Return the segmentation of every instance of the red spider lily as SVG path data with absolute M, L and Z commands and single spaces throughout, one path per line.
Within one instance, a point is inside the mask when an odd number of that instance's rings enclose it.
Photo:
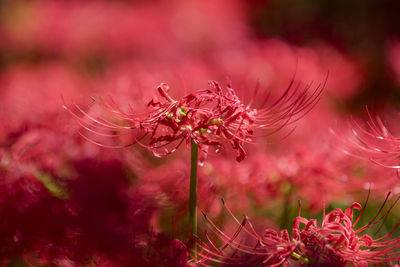
M 238 220 L 227 206 L 225 206 L 226 209 L 238 225 L 238 227 L 234 234 L 231 236 L 223 232 L 207 215 L 203 213 L 206 220 L 211 226 L 212 231 L 223 244 L 220 248 L 206 233 L 207 243 L 198 238 L 198 246 L 201 250 L 198 252 L 198 256 L 195 263 L 202 266 L 208 266 L 208 263 L 221 263 L 229 265 L 244 266 L 279 266 L 282 264 L 286 264 L 288 259 L 294 252 L 296 245 L 290 238 L 287 230 L 283 230 L 279 235 L 275 230 L 270 229 L 266 229 L 263 235 L 259 235 L 254 228 L 247 216 L 245 216 L 242 222 Z M 248 236 L 244 237 L 246 242 L 237 241 L 238 237 L 243 233 Z
M 185 141 L 187 145 L 193 140 L 199 146 L 202 153 L 206 156 L 209 146 L 214 147 L 217 153 L 223 149 L 223 143 L 227 141 L 231 144 L 232 148 L 237 151 L 237 161 L 241 161 L 247 156 L 243 147 L 245 143 L 254 143 L 254 139 L 257 135 L 256 131 L 262 129 L 264 137 L 276 132 L 305 115 L 318 101 L 323 88 L 321 83 L 312 93 L 308 93 L 311 84 L 301 91 L 298 86 L 293 89 L 293 80 L 281 97 L 275 102 L 266 107 L 264 103 L 260 109 L 256 109 L 242 103 L 230 84 L 224 90 L 216 81 L 209 82 L 210 89 L 201 90 L 188 94 L 179 100 L 174 99 L 168 94 L 169 86 L 163 82 L 156 88 L 162 100 L 154 98 L 148 103 L 149 112 L 143 113 L 132 112 L 126 113 L 112 101 L 108 102 L 101 100 L 100 105 L 108 117 L 92 115 L 76 105 L 74 109 L 67 108 L 78 120 L 85 132 L 81 134 L 90 141 L 105 147 L 124 147 L 138 143 L 148 149 L 156 156 L 160 157 L 172 153 Z M 120 145 L 107 145 L 97 139 L 103 137 L 121 140 L 126 135 L 130 135 L 128 144 Z
M 323 216 L 321 227 L 315 219 L 307 220 L 299 215 L 294 221 L 293 226 L 292 238 L 302 244 L 298 248 L 306 258 L 315 264 L 323 263 L 332 266 L 344 266 L 349 263 L 351 263 L 356 266 L 365 266 L 372 264 L 386 263 L 399 260 L 400 256 L 400 252 L 396 251 L 400 245 L 399 238 L 389 239 L 400 224 L 396 225 L 391 232 L 379 238 L 374 239 L 382 227 L 388 215 L 399 199 L 398 197 L 387 211 L 383 213 L 383 209 L 391 193 L 389 193 L 374 218 L 365 225 L 357 229 L 355 227 L 363 214 L 365 207 L 362 209 L 360 204 L 355 202 L 343 212 L 341 209 L 336 209 Z M 364 233 L 379 223 L 382 223 L 372 236 Z M 354 223 L 353 222 L 353 210 L 362 210 Z M 305 225 L 303 229 L 299 229 L 301 225 Z
M 374 119 L 368 109 L 366 108 L 369 119 L 366 123 L 365 127 L 361 126 L 356 120 L 352 119 L 351 122 L 351 127 L 352 133 L 351 137 L 343 141 L 346 147 L 344 151 L 346 153 L 358 157 L 368 159 L 377 164 L 387 168 L 396 169 L 399 176 L 400 166 L 400 137 L 392 135 L 380 117 L 376 116 Z
M 237 231 L 231 236 L 225 233 L 218 227 L 205 215 L 206 220 L 211 226 L 212 231 L 223 245 L 219 247 L 206 235 L 207 243 L 198 238 L 198 243 L 201 250 L 198 254 L 197 263 L 204 266 L 212 262 L 237 265 L 278 266 L 283 265 L 288 266 L 309 264 L 314 265 L 335 266 L 346 266 L 350 264 L 357 266 L 366 266 L 370 264 L 391 263 L 400 259 L 400 238 L 391 238 L 394 232 L 400 225 L 399 223 L 387 234 L 379 238 L 375 238 L 384 224 L 390 212 L 400 198 L 399 196 L 385 212 L 383 210 L 389 197 L 389 193 L 381 207 L 371 221 L 356 230 L 356 226 L 364 212 L 365 204 L 356 220 L 353 223 L 353 209 L 360 210 L 362 206 L 358 203 L 354 203 L 344 211 L 340 209 L 336 209 L 325 215 L 325 211 L 320 226 L 315 218 L 308 220 L 300 215 L 294 220 L 293 225 L 292 237 L 290 238 L 287 230 L 282 230 L 280 234 L 271 229 L 266 229 L 263 235 L 257 234 L 246 215 L 241 223 L 226 206 L 226 208 L 235 221 L 239 225 Z M 368 230 L 380 223 L 374 235 L 363 234 Z M 245 234 L 248 239 L 244 241 L 238 241 L 239 234 Z

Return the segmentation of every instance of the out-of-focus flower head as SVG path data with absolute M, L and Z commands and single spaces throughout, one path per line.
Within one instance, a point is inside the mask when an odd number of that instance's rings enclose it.
M 336 141 L 328 132 L 324 134 L 316 134 L 310 139 L 306 139 L 300 144 L 298 143 L 283 147 L 278 156 L 274 159 L 269 161 L 275 164 L 265 173 L 270 173 L 271 180 L 279 181 L 281 185 L 281 194 L 289 194 L 294 198 L 298 197 L 302 198 L 307 209 L 313 212 L 318 212 L 327 203 L 334 201 L 343 202 L 341 201 L 352 202 L 355 200 L 349 192 L 356 193 L 360 193 L 370 188 L 376 192 L 374 194 L 385 195 L 388 190 L 398 190 L 393 188 L 398 184 L 398 179 L 390 170 L 384 169 L 374 164 L 354 158 L 350 158 L 339 149 Z
M 373 117 L 367 107 L 368 120 L 363 127 L 356 119 L 351 119 L 350 122 L 351 134 L 345 139 L 341 138 L 344 148 L 344 152 L 350 155 L 369 160 L 381 166 L 388 168 L 395 169 L 398 175 L 400 174 L 400 137 L 393 135 L 381 118 L 379 116 Z M 332 133 L 339 135 L 339 134 L 332 129 Z
M 5 143 L 9 137 L 16 136 L 33 127 L 44 126 L 48 128 L 60 130 L 65 128 L 65 122 L 64 115 L 60 110 L 60 95 L 63 94 L 66 98 L 79 96 L 86 90 L 90 90 L 90 85 L 83 77 L 59 64 L 47 64 L 32 69 L 24 66 L 16 66 L 1 73 L 0 78 L 1 87 L 0 96 L 2 100 L 0 112 L 0 118 L 3 122 L 0 126 L 0 142 Z
M 399 238 L 392 238 L 393 234 L 400 224 L 396 225 L 389 233 L 381 237 L 376 237 L 399 198 L 394 201 L 387 210 L 383 211 L 389 197 L 389 193 L 375 216 L 366 224 L 358 228 L 355 227 L 360 221 L 365 209 L 358 203 L 354 203 L 344 211 L 338 208 L 325 215 L 325 209 L 320 226 L 316 219 L 306 219 L 299 214 L 293 222 L 292 236 L 290 237 L 287 230 L 283 230 L 279 233 L 272 229 L 265 229 L 263 236 L 257 232 L 246 215 L 241 223 L 226 206 L 227 211 L 238 225 L 237 229 L 233 235 L 226 234 L 205 214 L 206 221 L 210 224 L 211 232 L 217 237 L 216 241 L 210 236 L 206 234 L 207 241 L 203 241 L 199 238 L 198 243 L 201 250 L 198 254 L 197 263 L 203 266 L 213 262 L 239 266 L 246 264 L 261 266 L 294 266 L 303 266 L 307 264 L 329 266 L 346 266 L 350 264 L 357 266 L 366 266 L 370 264 L 389 263 L 399 260 L 400 256 L 398 249 L 400 245 Z M 378 228 L 373 235 L 365 234 L 368 229 L 372 230 L 376 225 Z M 353 210 L 361 210 L 354 222 Z
M 244 80 L 255 83 L 259 81 L 267 88 L 272 91 L 278 90 L 284 86 L 291 80 L 293 71 L 296 71 L 297 75 L 306 81 L 311 80 L 323 80 L 328 70 L 330 74 L 329 81 L 324 89 L 326 93 L 325 96 L 330 96 L 334 99 L 346 100 L 350 99 L 356 95 L 360 89 L 360 85 L 363 79 L 360 67 L 355 60 L 340 52 L 330 45 L 321 43 L 309 46 L 299 46 L 291 45 L 279 39 L 270 38 L 248 43 L 244 48 L 238 49 L 223 49 L 217 53 L 212 66 L 217 66 L 220 73 L 227 73 L 234 82 Z M 242 71 L 246 68 L 246 72 Z
M 293 79 L 288 88 L 278 100 L 267 106 L 268 96 L 261 108 L 256 109 L 242 103 L 230 84 L 224 89 L 215 80 L 209 83 L 210 89 L 200 90 L 186 95 L 179 100 L 173 99 L 169 93 L 169 86 L 163 82 L 157 87 L 161 100 L 155 97 L 147 104 L 151 112 L 137 113 L 130 106 L 130 112 L 125 112 L 112 101 L 107 102 L 101 99 L 100 105 L 108 117 L 92 115 L 76 105 L 72 107 L 66 107 L 78 120 L 85 131 L 82 135 L 92 142 L 105 147 L 124 147 L 137 143 L 149 149 L 154 155 L 159 157 L 173 153 L 185 140 L 188 145 L 192 139 L 199 147 L 202 152 L 203 160 L 207 154 L 209 147 L 214 147 L 217 153 L 223 149 L 223 143 L 228 141 L 237 153 L 236 160 L 241 161 L 247 156 L 243 147 L 245 143 L 253 143 L 258 130 L 263 130 L 262 136 L 270 135 L 302 117 L 317 103 L 323 88 L 323 84 L 319 84 L 313 92 L 307 92 L 311 85 L 302 90 L 293 86 Z M 127 144 L 119 145 L 110 145 L 97 141 L 100 136 L 112 139 L 122 137 L 130 134 L 131 138 Z

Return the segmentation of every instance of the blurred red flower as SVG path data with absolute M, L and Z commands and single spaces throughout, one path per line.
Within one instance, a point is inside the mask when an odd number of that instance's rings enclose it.
M 367 108 L 368 119 L 364 127 L 354 119 L 350 119 L 350 128 L 351 132 L 346 139 L 340 138 L 343 143 L 345 153 L 360 158 L 367 159 L 381 166 L 388 168 L 395 169 L 398 175 L 400 174 L 400 137 L 393 135 L 381 118 L 379 116 L 373 117 Z M 334 134 L 339 135 L 339 134 L 332 130 Z

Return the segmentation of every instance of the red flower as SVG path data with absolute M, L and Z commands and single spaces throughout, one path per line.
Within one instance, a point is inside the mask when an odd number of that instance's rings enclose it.
M 353 223 L 353 209 L 361 210 L 361 205 L 357 203 L 353 204 L 344 211 L 336 209 L 324 216 L 320 226 L 316 219 L 307 219 L 299 215 L 293 222 L 292 238 L 285 229 L 279 234 L 273 229 L 266 229 L 263 235 L 257 234 L 246 215 L 241 224 L 227 207 L 227 210 L 239 226 L 236 232 L 231 236 L 226 234 L 219 228 L 205 215 L 207 222 L 211 225 L 211 229 L 215 236 L 222 242 L 222 246 L 218 247 L 211 237 L 207 235 L 207 243 L 199 239 L 198 243 L 201 250 L 198 254 L 197 263 L 201 265 L 206 265 L 210 262 L 226 263 L 235 265 L 248 264 L 254 264 L 258 266 L 279 266 L 283 264 L 287 266 L 308 264 L 330 266 L 346 266 L 351 263 L 356 266 L 366 266 L 370 264 L 391 263 L 400 259 L 400 253 L 398 249 L 400 245 L 400 238 L 391 238 L 395 230 L 399 227 L 400 223 L 395 226 L 389 233 L 379 238 L 375 238 L 384 224 L 390 212 L 398 201 L 400 197 L 383 213 L 383 209 L 387 202 L 390 192 L 374 218 L 362 227 L 355 228 L 364 212 L 365 204 L 356 220 Z M 373 235 L 363 234 L 368 230 L 376 226 L 379 227 Z M 247 241 L 238 241 L 240 234 L 245 234 L 247 238 L 240 238 Z
M 209 263 L 223 263 L 236 266 L 280 266 L 287 263 L 292 254 L 294 255 L 297 244 L 291 240 L 287 230 L 284 230 L 279 233 L 271 229 L 266 229 L 263 235 L 259 235 L 246 215 L 241 223 L 233 214 L 229 208 L 225 206 L 226 209 L 238 225 L 237 229 L 231 236 L 222 231 L 207 215 L 203 213 L 206 220 L 210 225 L 211 232 L 218 238 L 216 242 L 212 242 L 212 236 L 206 235 L 207 242 L 202 241 L 199 237 L 197 242 L 200 249 L 197 255 L 195 263 L 201 266 L 208 266 Z M 218 240 L 222 241 L 222 245 L 218 248 L 217 244 Z M 246 242 L 238 241 L 239 237 Z
M 350 155 L 370 160 L 375 163 L 387 168 L 396 169 L 399 176 L 400 172 L 400 137 L 393 135 L 386 126 L 380 117 L 376 116 L 374 120 L 367 107 L 367 112 L 369 119 L 366 123 L 365 127 L 361 126 L 356 120 L 352 119 L 351 122 L 351 135 L 346 140 L 340 139 L 344 142 L 345 148 L 344 152 Z
M 387 263 L 399 260 L 399 252 L 395 252 L 400 245 L 400 238 L 390 238 L 399 225 L 396 225 L 392 231 L 386 235 L 376 239 L 374 239 L 379 232 L 390 212 L 400 198 L 397 198 L 387 211 L 383 213 L 383 209 L 390 195 L 390 192 L 374 218 L 365 225 L 356 229 L 355 227 L 360 220 L 365 208 L 365 204 L 356 220 L 353 223 L 353 209 L 360 210 L 362 205 L 355 202 L 343 212 L 341 209 L 336 209 L 324 216 L 320 227 L 316 219 L 307 220 L 299 215 L 294 221 L 293 228 L 292 238 L 297 241 L 301 242 L 300 251 L 315 264 L 323 263 L 333 266 L 346 266 L 346 264 L 351 263 L 356 266 L 366 266 L 369 264 Z M 381 224 L 372 236 L 363 233 L 379 223 Z M 301 230 L 300 224 L 306 226 Z
M 101 100 L 100 105 L 106 113 L 101 116 L 94 116 L 75 105 L 75 109 L 67 108 L 79 121 L 85 131 L 82 135 L 96 144 L 107 147 L 122 147 L 138 143 L 147 148 L 156 156 L 160 157 L 174 152 L 185 141 L 188 145 L 192 139 L 197 145 L 205 156 L 210 146 L 215 148 L 217 153 L 223 149 L 223 143 L 227 141 L 237 152 L 237 161 L 241 161 L 247 156 L 243 147 L 245 143 L 253 143 L 257 130 L 263 129 L 263 137 L 274 133 L 305 115 L 317 102 L 324 86 L 320 84 L 311 94 L 308 94 L 309 85 L 305 90 L 293 89 L 293 81 L 281 97 L 274 103 L 260 109 L 256 109 L 242 103 L 230 84 L 224 90 L 216 81 L 209 82 L 210 89 L 201 90 L 188 94 L 179 100 L 173 99 L 169 94 L 169 86 L 163 82 L 157 88 L 161 100 L 154 98 L 148 104 L 149 112 L 143 113 L 132 112 L 127 114 L 112 101 L 108 102 Z M 103 137 L 119 138 L 133 134 L 128 143 L 122 145 L 106 144 L 98 138 Z

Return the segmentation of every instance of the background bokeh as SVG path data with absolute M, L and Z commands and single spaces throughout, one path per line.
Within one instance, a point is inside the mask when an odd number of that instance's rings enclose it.
M 180 0 L 124 1 L 0 0 L 0 264 L 11 266 L 130 266 L 151 265 L 182 266 L 186 259 L 189 150 L 183 147 L 175 154 L 159 159 L 138 145 L 123 149 L 106 149 L 91 144 L 78 135 L 79 125 L 62 107 L 64 98 L 67 103 L 89 104 L 91 96 L 111 96 L 122 108 L 130 104 L 140 112 L 155 95 L 157 85 L 164 81 L 171 86 L 171 95 L 178 98 L 188 92 L 206 88 L 209 80 L 216 80 L 225 86 L 230 80 L 243 102 L 247 103 L 253 98 L 256 107 L 269 92 L 275 99 L 284 91 L 293 78 L 302 88 L 311 83 L 313 89 L 329 77 L 318 105 L 295 125 L 296 129 L 290 136 L 279 142 L 291 129 L 257 141 L 266 145 L 246 146 L 248 158 L 239 164 L 228 147 L 222 154 L 211 153 L 199 173 L 199 207 L 220 225 L 229 228 L 232 222 L 221 204 L 222 197 L 236 214 L 248 214 L 257 229 L 274 228 L 290 228 L 298 210 L 297 201 L 302 200 L 302 215 L 321 218 L 322 208 L 347 207 L 354 201 L 364 202 L 369 188 L 372 195 L 364 217 L 372 216 L 388 191 L 397 194 L 400 190 L 396 171 L 344 153 L 342 139 L 347 139 L 349 115 L 362 122 L 367 118 L 366 105 L 372 114 L 381 116 L 393 134 L 399 136 L 400 66 L 400 2 L 395 0 L 316 1 L 262 0 Z M 382 229 L 382 235 L 391 230 L 400 211 L 396 207 Z M 206 224 L 200 220 L 199 227 L 206 230 Z M 259 85 L 258 96 L 253 95 Z

